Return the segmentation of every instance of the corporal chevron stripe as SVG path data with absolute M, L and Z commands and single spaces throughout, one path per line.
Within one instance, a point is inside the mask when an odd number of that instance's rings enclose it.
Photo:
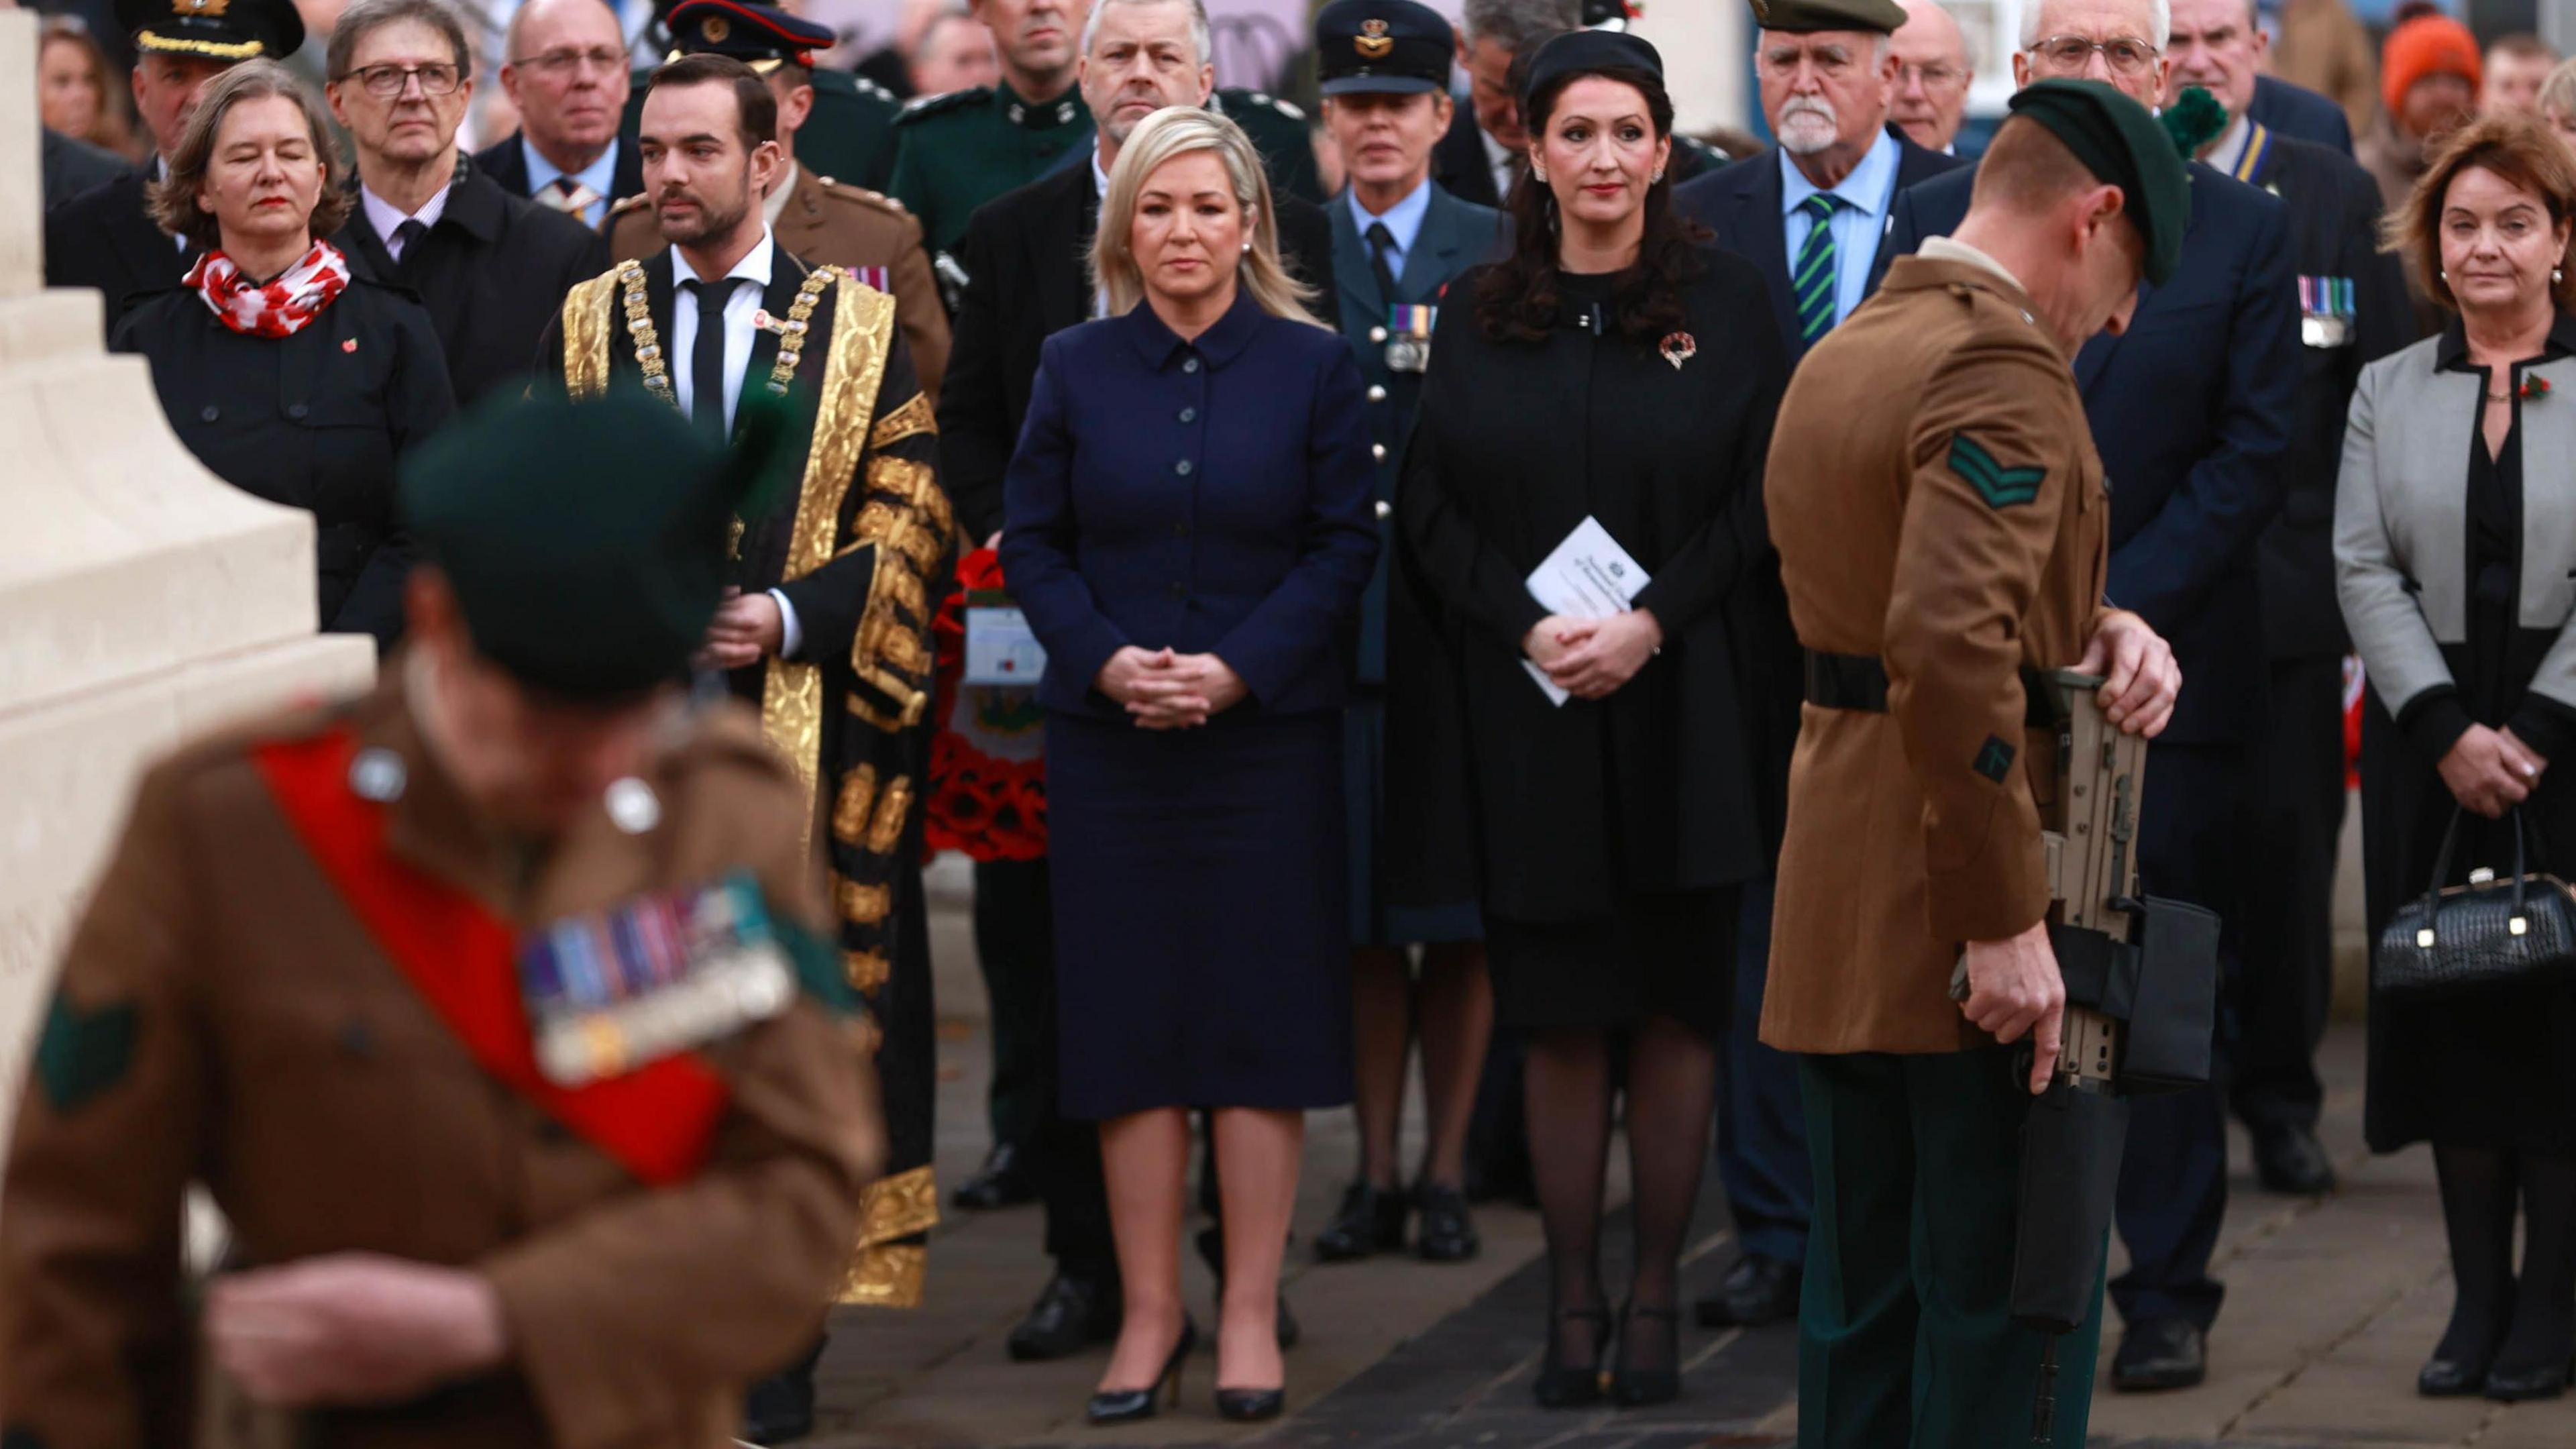
M 1831 329 L 1836 320 L 1838 255 L 1829 223 L 1841 203 L 1838 197 L 1822 192 L 1813 194 L 1800 203 L 1800 209 L 1812 218 L 1811 226 L 1792 269 L 1792 290 L 1802 341 L 1810 346 Z
M 2032 503 L 2046 477 L 2046 469 L 2037 467 L 2004 468 L 1989 451 L 1966 433 L 1955 435 L 1948 459 L 1950 467 L 1980 495 L 1990 508 L 1998 509 Z

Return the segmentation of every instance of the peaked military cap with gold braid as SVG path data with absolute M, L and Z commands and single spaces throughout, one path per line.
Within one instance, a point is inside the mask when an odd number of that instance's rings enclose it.
M 289 0 L 116 0 L 117 22 L 129 32 L 138 52 L 200 57 L 223 62 L 237 62 L 260 57 L 284 59 L 300 49 L 306 36 L 303 20 Z

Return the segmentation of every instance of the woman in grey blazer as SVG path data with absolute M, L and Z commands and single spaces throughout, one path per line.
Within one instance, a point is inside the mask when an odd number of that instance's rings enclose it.
M 2497 118 L 2465 128 L 2442 150 L 2391 228 L 2427 291 L 2455 314 L 2441 333 L 2366 368 L 2353 399 L 2336 505 L 2335 545 L 2341 606 L 2372 686 L 2363 735 L 2363 814 L 2370 937 L 2431 881 L 2445 831 L 2461 822 L 2448 885 L 2480 866 L 2511 871 L 2516 818 L 2528 824 L 2539 864 L 2576 872 L 2576 472 L 2576 325 L 2567 251 L 2576 204 L 2576 158 L 2533 120 Z M 2421 1393 L 2525 1400 L 2564 1393 L 2576 1344 L 2576 984 L 2563 977 L 2465 998 L 2371 1010 L 2366 1127 L 2374 1151 L 2433 1143 L 2458 1290 L 2453 1318 L 2418 1382 Z M 2525 1214 L 2526 1247 L 2518 1282 L 2511 1256 L 2518 1197 Z

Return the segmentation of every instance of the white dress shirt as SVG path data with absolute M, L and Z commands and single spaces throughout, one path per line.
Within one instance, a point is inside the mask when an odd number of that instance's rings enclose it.
M 398 233 L 404 221 L 419 221 L 424 232 L 436 226 L 452 189 L 452 183 L 441 187 L 417 212 L 407 215 L 362 184 L 361 203 L 367 217 L 395 262 L 400 262 L 407 243 Z
M 763 310 L 776 259 L 775 237 L 765 223 L 760 241 L 724 276 L 748 280 L 749 285 L 737 285 L 727 299 L 720 319 L 725 329 L 723 364 L 724 392 L 722 403 L 727 434 L 731 434 L 757 333 L 753 318 Z M 691 364 L 700 322 L 697 295 L 678 290 L 678 284 L 703 279 L 683 253 L 673 248 L 675 291 L 666 360 L 678 404 L 683 416 L 694 416 L 694 369 Z M 794 659 L 801 649 L 801 628 L 793 606 L 779 589 L 766 591 L 779 607 L 782 626 L 781 657 Z
M 1494 178 L 1496 194 L 1507 205 L 1515 177 L 1514 165 L 1518 154 L 1497 141 L 1479 126 L 1477 133 L 1484 150 L 1488 167 Z

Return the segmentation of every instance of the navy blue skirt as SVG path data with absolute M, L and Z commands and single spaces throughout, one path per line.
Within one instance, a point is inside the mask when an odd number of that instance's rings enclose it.
M 1071 1118 L 1101 1120 L 1159 1108 L 1319 1109 L 1350 1101 L 1352 1062 L 1341 719 L 1329 712 L 1270 718 L 1248 713 L 1187 731 L 1145 731 L 1123 722 L 1054 712 L 1047 716 L 1048 821 L 1060 1010 L 1062 1111 Z

